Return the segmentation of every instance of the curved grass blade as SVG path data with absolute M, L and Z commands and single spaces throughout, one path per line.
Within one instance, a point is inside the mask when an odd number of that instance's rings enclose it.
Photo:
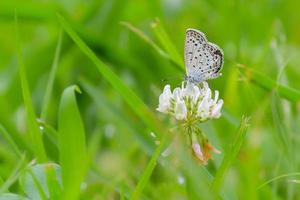
M 156 18 L 154 22 L 151 25 L 152 28 L 156 36 L 160 42 L 163 46 L 166 51 L 169 55 L 170 59 L 177 65 L 184 69 L 184 65 L 182 57 L 178 52 L 176 48 L 171 41 L 171 40 L 163 27 L 160 22 L 158 18 Z
M 99 71 L 103 76 L 123 98 L 127 103 L 133 110 L 145 123 L 149 127 L 159 136 L 163 133 L 166 132 L 163 127 L 161 123 L 157 120 L 155 116 L 138 96 L 127 86 L 124 83 L 114 72 L 99 59 L 96 55 L 86 44 L 77 34 L 72 28 L 68 22 L 58 13 L 58 19 L 64 29 L 67 33 L 73 40 L 77 44 L 80 49 L 97 67 Z
M 289 173 L 277 176 L 263 183 L 257 187 L 257 190 L 259 190 L 270 183 L 283 178 L 293 176 L 300 176 L 300 172 L 296 172 L 292 173 Z
M 79 110 L 76 101 L 75 91 L 80 92 L 79 88 L 74 85 L 65 89 L 62 95 L 59 108 L 58 126 L 59 138 L 60 162 L 61 167 L 62 171 L 63 190 L 62 195 L 62 199 L 78 199 L 80 190 L 80 185 L 84 178 L 86 173 L 87 161 L 87 154 L 84 127 Z
M 240 126 L 238 130 L 235 138 L 230 148 L 226 153 L 217 172 L 215 176 L 215 178 L 212 183 L 212 187 L 215 192 L 219 192 L 223 181 L 226 174 L 229 169 L 230 166 L 238 154 L 240 150 L 242 145 L 245 138 L 245 137 L 249 124 L 250 117 L 243 117 L 241 121 Z
M 151 46 L 162 56 L 168 59 L 170 59 L 169 55 L 160 48 L 153 40 L 140 30 L 138 28 L 127 22 L 120 22 L 121 26 L 122 25 L 134 33 L 141 38 L 147 43 Z
M 39 162 L 43 162 L 47 160 L 47 157 L 43 142 L 41 133 L 38 124 L 36 120 L 37 119 L 34 110 L 30 93 L 30 91 L 27 79 L 25 66 L 23 61 L 23 57 L 21 43 L 19 35 L 18 24 L 17 12 L 15 10 L 15 29 L 17 45 L 18 60 L 19 66 L 19 72 L 21 83 L 21 85 L 23 96 L 27 117 L 28 122 L 27 120 L 29 131 L 29 135 L 33 148 L 33 150 Z
M 290 101 L 295 103 L 300 101 L 300 91 L 290 87 L 282 85 L 278 83 L 274 80 L 268 76 L 256 70 L 248 68 L 248 67 L 241 65 L 239 65 L 243 74 L 245 75 L 245 77 L 253 83 L 264 89 L 268 91 L 272 91 L 275 87 L 277 90 L 279 95 L 284 98 Z
M 62 42 L 62 36 L 63 38 L 62 30 L 59 31 L 58 41 L 55 52 L 55 54 L 49 77 L 46 89 L 44 98 L 43 103 L 41 114 L 41 119 L 44 121 L 46 121 L 47 116 L 48 112 L 49 104 L 50 101 L 53 88 L 54 81 L 58 65 L 61 48 Z

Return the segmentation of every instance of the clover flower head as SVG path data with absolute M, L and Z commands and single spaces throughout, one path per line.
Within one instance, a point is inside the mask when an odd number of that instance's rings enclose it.
M 212 92 L 209 87 L 207 82 L 203 82 L 198 85 L 191 83 L 185 83 L 183 82 L 181 87 L 176 87 L 172 93 L 170 85 L 166 85 L 162 93 L 159 97 L 159 103 L 157 111 L 164 113 L 169 114 L 173 116 L 178 120 L 189 120 L 191 119 L 202 122 L 211 119 L 215 119 L 221 117 L 221 109 L 223 104 L 223 100 L 219 99 L 219 92 L 217 91 L 214 92 L 214 97 L 212 97 Z
M 205 135 L 196 124 L 198 122 L 202 122 L 206 121 L 210 119 L 215 119 L 221 117 L 221 109 L 223 105 L 223 100 L 219 98 L 219 92 L 217 91 L 212 92 L 207 82 L 203 82 L 197 85 L 189 82 L 183 82 L 181 87 L 177 87 L 172 92 L 170 85 L 166 85 L 163 91 L 159 97 L 159 103 L 157 111 L 173 116 L 177 120 L 181 122 L 185 131 L 190 139 L 191 145 L 191 149 L 194 155 L 197 159 L 201 163 L 205 165 L 208 161 L 212 157 L 210 153 L 213 152 L 219 154 L 220 152 L 212 146 Z

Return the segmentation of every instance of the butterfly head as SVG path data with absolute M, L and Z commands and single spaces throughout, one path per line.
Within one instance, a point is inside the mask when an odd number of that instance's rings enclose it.
M 202 77 L 197 76 L 185 75 L 184 78 L 185 82 L 193 83 L 194 84 L 198 84 L 204 81 L 202 78 Z

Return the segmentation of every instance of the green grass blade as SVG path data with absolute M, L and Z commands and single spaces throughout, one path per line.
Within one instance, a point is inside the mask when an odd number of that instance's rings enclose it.
M 273 178 L 263 183 L 257 187 L 257 190 L 263 189 L 262 188 L 270 183 L 283 178 L 289 177 L 300 176 L 300 172 L 295 172 L 293 173 L 289 173 L 280 175 Z
M 60 167 L 56 164 L 52 163 L 40 164 L 32 165 L 28 165 L 26 169 L 22 171 L 22 176 L 20 176 L 19 181 L 21 188 L 28 198 L 36 200 L 59 200 L 61 192 L 61 184 Z
M 61 48 L 62 42 L 62 36 L 63 38 L 62 30 L 60 30 L 58 38 L 58 42 L 56 47 L 55 54 L 49 77 L 46 89 L 44 98 L 43 103 L 41 114 L 41 119 L 45 121 L 46 121 L 47 116 L 48 112 L 49 104 L 51 97 L 54 82 L 57 69 L 58 65 Z
M 19 36 L 18 23 L 17 13 L 15 13 L 15 29 L 17 45 L 17 49 L 19 68 L 19 72 L 21 83 L 21 85 L 26 112 L 27 116 L 29 132 L 30 140 L 31 140 L 34 152 L 39 162 L 43 162 L 47 160 L 46 151 L 45 151 L 41 133 L 38 124 L 36 120 L 37 119 L 34 110 L 30 93 L 30 91 L 27 79 L 25 66 L 23 61 L 23 57 L 20 38 Z
M 58 19 L 64 29 L 67 33 L 73 40 L 77 44 L 80 49 L 97 67 L 99 71 L 103 76 L 123 98 L 128 104 L 135 112 L 146 124 L 149 127 L 159 136 L 164 132 L 166 132 L 153 113 L 135 93 L 127 86 L 124 83 L 114 72 L 99 59 L 96 55 L 86 44 L 77 34 L 70 25 L 62 16 L 58 14 Z
M 20 159 L 21 156 L 21 152 L 18 146 L 15 142 L 11 136 L 4 127 L 0 124 L 0 133 L 4 136 L 5 140 L 9 143 L 16 154 Z
M 151 159 L 143 173 L 132 195 L 130 199 L 132 200 L 136 200 L 140 199 L 142 192 L 148 182 L 151 175 L 157 163 L 157 160 L 161 154 L 161 153 L 166 142 L 166 137 L 163 137 L 161 142 L 157 148 L 156 149 L 151 158 Z
M 127 22 L 121 22 L 121 26 L 122 25 L 134 33 L 142 39 L 152 47 L 162 56 L 168 59 L 170 59 L 169 55 L 160 48 L 152 39 L 136 27 L 131 24 Z
M 86 173 L 87 161 L 87 152 L 86 147 L 84 126 L 81 117 L 79 110 L 77 106 L 75 92 L 81 92 L 77 86 L 70 86 L 64 90 L 61 99 L 59 109 L 58 127 L 59 131 L 59 141 L 60 157 L 60 161 L 62 172 L 62 178 L 64 190 L 63 189 L 62 199 L 77 199 L 79 195 L 80 189 L 80 185 L 84 178 Z
M 179 54 L 176 48 L 171 41 L 167 33 L 161 24 L 159 20 L 160 19 L 156 19 L 151 25 L 154 32 L 156 36 L 160 42 L 163 46 L 166 51 L 169 55 L 172 61 L 177 65 L 184 69 L 184 65 L 182 56 Z
M 128 117 L 113 105 L 108 101 L 106 100 L 104 95 L 100 93 L 98 88 L 94 86 L 86 80 L 81 80 L 80 83 L 83 89 L 93 100 L 98 108 L 99 110 L 100 108 L 102 112 L 109 114 L 107 115 L 113 115 L 115 120 L 113 123 L 117 123 L 119 127 L 133 134 L 137 141 L 140 145 L 140 148 L 144 151 L 149 155 L 155 150 L 155 147 L 153 143 L 149 140 L 149 136 L 144 134 L 140 134 L 143 130 L 136 127 L 128 122 Z
M 298 102 L 300 99 L 300 91 L 290 87 L 282 85 L 278 83 L 267 75 L 264 74 L 256 70 L 243 66 L 241 66 L 242 72 L 248 80 L 249 80 L 260 87 L 268 91 L 271 91 L 276 88 L 280 96 L 292 102 Z
M 26 166 L 26 158 L 24 154 L 23 154 L 16 166 L 13 170 L 11 174 L 5 181 L 1 186 L 0 190 L 0 194 L 2 194 L 2 193 L 7 191 L 12 184 L 19 178 L 20 174 L 20 173 Z
M 59 179 L 58 179 L 54 165 L 50 164 L 49 164 L 45 166 L 45 170 L 46 178 L 49 194 L 50 199 L 53 200 L 59 200 L 61 196 L 62 189 L 59 183 Z
M 219 192 L 223 181 L 226 174 L 229 169 L 230 166 L 238 154 L 241 148 L 243 142 L 245 138 L 245 137 L 249 124 L 250 117 L 243 117 L 238 130 L 235 138 L 229 149 L 226 153 L 217 172 L 215 176 L 215 178 L 212 183 L 212 187 L 215 192 Z

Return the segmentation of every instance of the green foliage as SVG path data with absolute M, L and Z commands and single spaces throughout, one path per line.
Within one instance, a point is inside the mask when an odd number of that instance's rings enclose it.
M 249 118 L 245 117 L 243 117 L 239 128 L 235 138 L 230 146 L 223 159 L 217 172 L 213 181 L 212 186 L 215 192 L 219 192 L 222 182 L 223 181 L 226 174 L 229 169 L 230 166 L 238 154 L 242 146 L 246 133 L 247 129 L 249 125 Z
M 300 152 L 300 113 L 299 106 L 300 94 L 299 79 L 300 75 L 299 14 L 300 2 L 294 0 L 240 1 L 155 0 L 151 1 L 106 0 L 72 1 L 0 0 L 0 200 L 10 200 L 117 199 L 233 199 L 280 199 L 295 200 L 300 199 L 299 176 Z M 183 56 L 184 35 L 187 28 L 195 28 L 204 32 L 208 40 L 217 44 L 224 50 L 225 59 L 221 78 L 208 81 L 210 88 L 218 91 L 224 103 L 220 119 L 199 124 L 199 128 L 206 134 L 211 144 L 222 153 L 213 157 L 206 166 L 200 165 L 192 155 L 190 143 L 178 124 L 156 111 L 159 95 L 167 83 L 173 88 L 180 87 L 185 71 Z M 82 93 L 77 95 L 80 87 Z
M 56 199 L 60 199 L 61 187 L 62 182 L 61 177 L 61 170 L 59 166 L 55 164 L 51 163 L 47 164 L 40 164 L 32 166 L 27 167 L 20 178 L 20 184 L 21 186 L 28 198 L 32 199 L 41 200 L 49 199 L 53 200 Z
M 70 86 L 65 89 L 62 95 L 59 108 L 59 115 L 58 119 L 59 121 L 58 125 L 59 139 L 60 164 L 62 169 L 62 173 L 63 189 L 62 199 L 77 199 L 79 195 L 80 187 L 81 183 L 85 177 L 87 165 L 87 154 L 84 127 L 76 101 L 75 92 L 80 92 L 80 89 L 76 86 Z
M 19 67 L 19 72 L 21 83 L 22 92 L 25 106 L 27 116 L 27 120 L 29 132 L 29 135 L 35 154 L 40 162 L 46 161 L 47 159 L 46 153 L 44 148 L 44 144 L 43 144 L 40 130 L 37 121 L 36 115 L 33 107 L 32 102 L 31 96 L 27 79 L 26 71 L 25 66 L 23 61 L 23 57 L 21 45 L 19 35 L 18 24 L 17 11 L 15 14 L 15 31 L 16 35 L 17 49 Z

